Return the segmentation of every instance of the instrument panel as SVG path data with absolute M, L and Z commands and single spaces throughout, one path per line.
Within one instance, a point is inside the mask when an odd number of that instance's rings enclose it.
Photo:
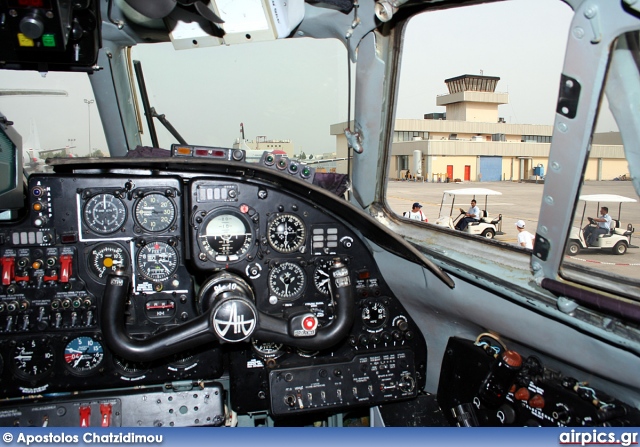
M 275 409 L 278 414 L 337 411 L 344 407 L 369 406 L 388 399 L 410 399 L 425 382 L 426 346 L 419 331 L 382 279 L 369 250 L 355 229 L 319 205 L 266 182 L 210 175 L 125 175 L 121 169 L 118 174 L 42 174 L 29 178 L 29 210 L 18 225 L 0 226 L 0 258 L 3 264 L 0 291 L 0 396 L 11 399 L 61 392 L 95 393 L 108 389 L 122 389 L 126 395 L 130 388 L 182 381 L 207 381 L 229 377 L 232 407 L 241 414 Z M 320 328 L 333 324 L 336 305 L 329 286 L 331 266 L 338 260 L 349 268 L 351 286 L 356 300 L 355 322 L 347 337 L 323 351 L 292 348 L 285 343 L 253 339 L 238 344 L 218 343 L 198 347 L 148 363 L 113 353 L 102 335 L 111 330 L 100 318 L 107 277 L 118 269 L 131 277 L 132 289 L 122 316 L 129 336 L 134 340 L 151 337 L 197 319 L 207 308 L 207 294 L 221 284 L 212 279 L 222 272 L 229 272 L 246 286 L 258 312 L 278 318 L 304 310 L 311 312 Z M 324 401 L 292 402 L 269 398 L 273 390 L 279 396 L 281 384 L 268 378 L 276 370 L 296 371 L 297 380 L 305 381 L 323 363 L 331 364 L 332 369 L 362 373 L 356 366 L 361 360 L 378 364 L 380 354 L 409 359 L 385 376 L 358 376 L 357 381 L 375 380 L 376 390 L 353 396 L 356 384 L 343 390 L 330 380 L 331 395 Z M 384 360 L 382 364 L 395 366 L 397 362 Z

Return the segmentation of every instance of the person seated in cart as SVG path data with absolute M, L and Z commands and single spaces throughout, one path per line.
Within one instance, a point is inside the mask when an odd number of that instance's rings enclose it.
M 476 199 L 471 199 L 471 205 L 469 209 L 459 221 L 455 226 L 457 230 L 464 231 L 467 227 L 469 223 L 474 222 L 479 222 L 481 217 L 481 212 L 479 208 L 476 204 Z
M 600 209 L 600 217 L 596 218 L 592 218 L 588 217 L 589 221 L 597 222 L 597 226 L 588 226 L 585 230 L 585 234 L 584 236 L 586 241 L 589 246 L 595 245 L 599 235 L 604 234 L 608 234 L 610 230 L 612 220 L 608 213 L 608 207 L 602 206 Z

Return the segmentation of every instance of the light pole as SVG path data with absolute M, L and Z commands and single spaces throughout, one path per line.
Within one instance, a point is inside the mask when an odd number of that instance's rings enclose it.
M 84 99 L 84 104 L 85 102 L 88 106 L 88 127 L 89 137 L 88 135 L 89 141 L 89 152 L 91 152 L 91 131 L 90 112 L 90 106 L 96 101 L 93 99 Z

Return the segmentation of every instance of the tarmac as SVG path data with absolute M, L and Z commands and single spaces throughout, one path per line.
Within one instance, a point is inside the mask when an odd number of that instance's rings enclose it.
M 471 196 L 457 196 L 452 210 L 450 197 L 441 207 L 444 191 L 465 188 L 487 188 L 503 193 L 498 196 L 489 196 L 486 208 L 491 216 L 502 214 L 502 230 L 505 234 L 496 236 L 496 240 L 517 245 L 517 230 L 514 224 L 519 220 L 523 220 L 528 231 L 535 235 L 544 186 L 543 182 L 512 182 L 508 181 L 496 182 L 434 183 L 414 181 L 390 181 L 388 185 L 387 200 L 392 210 L 401 215 L 405 211 L 409 211 L 415 201 L 423 205 L 422 211 L 431 223 L 441 216 L 447 216 L 452 212 L 453 217 L 459 216 L 459 208 L 469 209 Z M 583 250 L 574 257 L 565 256 L 566 262 L 587 263 L 593 267 L 625 276 L 640 277 L 640 248 L 630 248 L 625 255 L 619 256 L 603 250 Z M 614 194 L 639 199 L 631 181 L 588 181 L 583 184 L 581 194 Z M 623 203 L 621 211 L 621 226 L 625 227 L 631 222 L 637 231 L 631 241 L 633 245 L 640 245 L 640 201 L 636 203 Z M 587 224 L 585 216 L 598 217 L 597 203 L 588 203 L 582 228 Z M 618 219 L 618 203 L 601 203 L 609 208 L 609 213 L 613 219 Z M 580 226 L 584 202 L 579 202 L 574 225 Z M 478 207 L 485 209 L 485 197 L 476 197 Z

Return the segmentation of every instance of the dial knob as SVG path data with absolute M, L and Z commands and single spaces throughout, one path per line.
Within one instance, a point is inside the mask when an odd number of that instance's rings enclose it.
M 31 39 L 37 39 L 41 37 L 43 33 L 44 29 L 44 24 L 39 14 L 34 12 L 35 13 L 30 13 L 21 19 L 19 26 L 20 31 L 27 37 Z

